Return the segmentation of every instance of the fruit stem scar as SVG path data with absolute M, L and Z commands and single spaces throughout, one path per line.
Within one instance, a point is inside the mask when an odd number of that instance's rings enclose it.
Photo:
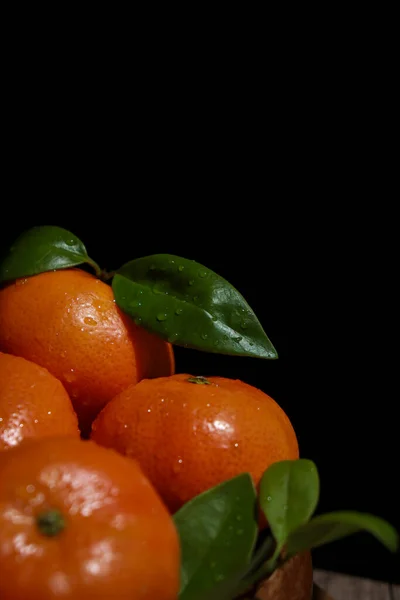
M 59 510 L 55 509 L 52 509 L 41 512 L 36 518 L 36 524 L 41 534 L 49 537 L 53 537 L 57 535 L 65 528 L 66 524 L 64 518 L 62 514 Z
M 211 385 L 211 383 L 206 377 L 202 376 L 193 376 L 195 377 L 190 377 L 186 380 L 189 382 L 195 384 L 207 385 Z

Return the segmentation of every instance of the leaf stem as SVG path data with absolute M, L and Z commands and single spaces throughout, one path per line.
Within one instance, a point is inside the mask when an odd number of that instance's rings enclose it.
M 98 264 L 92 259 L 89 257 L 88 256 L 86 262 L 91 266 L 94 268 L 96 276 L 99 278 L 101 278 L 102 274 L 102 270 Z

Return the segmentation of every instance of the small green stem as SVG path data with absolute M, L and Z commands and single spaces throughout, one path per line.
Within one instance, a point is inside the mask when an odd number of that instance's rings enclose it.
M 59 510 L 55 509 L 51 509 L 40 513 L 36 518 L 36 524 L 41 534 L 49 537 L 53 537 L 57 535 L 65 528 L 66 524 L 64 518 L 62 514 Z
M 88 257 L 86 261 L 88 264 L 94 268 L 96 276 L 101 279 L 102 271 L 100 267 L 94 260 L 89 257 Z
M 202 376 L 193 376 L 195 377 L 190 377 L 186 380 L 189 382 L 194 384 L 207 385 L 211 385 L 211 383 L 206 377 Z

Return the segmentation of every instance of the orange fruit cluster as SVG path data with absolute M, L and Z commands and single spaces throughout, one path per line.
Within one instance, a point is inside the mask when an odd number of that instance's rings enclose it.
M 265 393 L 241 381 L 218 377 L 207 378 L 181 373 L 175 375 L 173 346 L 138 326 L 116 306 L 111 287 L 80 269 L 68 269 L 37 275 L 5 285 L 0 291 L 0 596 L 2 600 L 107 598 L 174 600 L 178 595 L 180 559 L 178 537 L 170 515 L 194 496 L 244 471 L 251 473 L 256 486 L 266 468 L 275 461 L 299 458 L 297 439 L 289 419 L 276 402 Z

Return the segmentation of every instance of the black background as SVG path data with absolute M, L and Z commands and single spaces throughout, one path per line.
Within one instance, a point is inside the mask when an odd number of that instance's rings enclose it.
M 279 354 L 278 361 L 219 356 L 176 348 L 177 370 L 201 374 L 217 374 L 243 379 L 270 394 L 287 412 L 297 433 L 302 456 L 315 460 L 321 476 L 321 496 L 318 512 L 346 509 L 365 511 L 381 516 L 400 529 L 398 479 L 399 442 L 397 409 L 398 391 L 397 307 L 393 307 L 397 283 L 395 210 L 384 201 L 393 197 L 389 180 L 393 162 L 381 160 L 382 148 L 361 110 L 349 116 L 334 103 L 325 105 L 324 97 L 311 99 L 313 115 L 298 101 L 290 101 L 297 88 L 280 95 L 278 87 L 267 113 L 262 102 L 255 107 L 253 95 L 244 108 L 203 98 L 193 109 L 183 110 L 184 97 L 171 113 L 152 97 L 144 113 L 114 106 L 112 115 L 92 102 L 70 97 L 59 111 L 46 105 L 39 115 L 22 103 L 13 123 L 3 167 L 3 190 L 1 203 L 0 250 L 4 250 L 22 230 L 38 224 L 54 224 L 69 229 L 84 241 L 90 255 L 108 271 L 133 258 L 163 251 L 191 258 L 216 271 L 239 289 L 256 313 Z M 359 534 L 315 551 L 314 566 L 400 583 L 398 556 L 392 556 L 369 535 Z M 142 111 L 147 100 L 142 93 Z

